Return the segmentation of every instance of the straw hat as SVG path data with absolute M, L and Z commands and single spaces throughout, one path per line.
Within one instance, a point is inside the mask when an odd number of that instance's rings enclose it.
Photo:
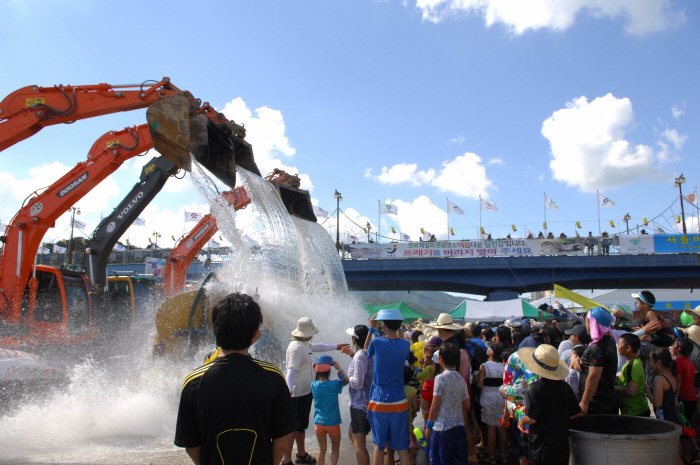
M 297 324 L 297 328 L 291 332 L 291 336 L 306 338 L 311 337 L 319 332 L 319 330 L 313 323 L 312 319 L 307 317 L 303 317 L 298 320 Z
M 562 380 L 568 376 L 569 370 L 565 363 L 561 360 L 557 351 L 553 346 L 546 344 L 542 344 L 536 348 L 522 347 L 517 353 L 527 369 L 541 377 L 549 379 Z
M 699 305 L 694 308 L 695 309 L 689 310 L 686 311 L 691 312 L 698 316 L 700 316 L 700 305 Z
M 687 328 L 687 336 L 694 342 L 699 345 L 700 345 L 700 326 L 694 325 L 693 325 Z
M 441 313 L 438 317 L 436 323 L 428 325 L 431 327 L 437 329 L 443 329 L 456 331 L 457 330 L 463 330 L 462 326 L 454 323 L 452 316 L 446 313 Z

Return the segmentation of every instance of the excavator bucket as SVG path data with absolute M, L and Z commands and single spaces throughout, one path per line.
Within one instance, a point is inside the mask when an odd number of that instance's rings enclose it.
M 246 132 L 242 127 L 224 119 L 219 123 L 215 123 L 202 113 L 197 114 L 197 103 L 192 101 L 182 94 L 175 94 L 150 106 L 147 111 L 147 120 L 155 149 L 180 168 L 191 171 L 191 157 L 195 158 L 199 163 L 229 187 L 234 188 L 236 183 L 235 177 L 237 164 L 256 174 L 260 173 L 255 163 L 251 146 L 243 138 Z
M 317 222 L 317 221 L 308 191 L 300 189 L 284 184 L 272 180 L 271 183 L 275 187 L 279 194 L 281 199 L 289 213 L 302 219 L 313 222 Z

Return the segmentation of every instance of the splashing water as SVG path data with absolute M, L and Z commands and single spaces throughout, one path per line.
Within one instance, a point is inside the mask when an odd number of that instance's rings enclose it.
M 214 347 L 204 348 L 195 360 L 152 360 L 149 340 L 154 328 L 152 323 L 144 325 L 131 348 L 126 343 L 119 346 L 119 356 L 97 361 L 89 359 L 69 368 L 68 385 L 36 396 L 25 396 L 20 405 L 0 405 L 0 463 L 17 464 L 59 462 L 65 464 L 117 464 L 146 463 L 170 465 L 191 463 L 184 452 L 172 444 L 181 384 L 186 374 L 201 364 L 204 354 Z M 239 179 L 252 201 L 246 212 L 236 212 L 221 196 L 211 178 L 195 163 L 191 178 L 205 200 L 210 204 L 221 233 L 232 243 L 232 259 L 224 264 L 217 280 L 207 285 L 214 294 L 245 292 L 256 297 L 264 312 L 263 338 L 250 349 L 253 356 L 276 364 L 284 369 L 286 346 L 298 319 L 304 316 L 311 317 L 320 331 L 312 342 L 334 343 L 351 342 L 344 330 L 357 324 L 366 323 L 367 315 L 348 292 L 341 263 L 331 237 L 320 225 L 290 216 L 270 182 L 239 168 Z M 347 388 L 340 399 L 344 425 L 349 424 Z M 346 368 L 350 358 L 336 351 L 329 353 Z M 309 432 L 306 443 L 313 449 L 314 435 Z

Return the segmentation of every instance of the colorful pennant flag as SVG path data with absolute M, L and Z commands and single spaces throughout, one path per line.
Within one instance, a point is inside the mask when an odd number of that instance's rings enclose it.
M 543 222 L 543 228 L 546 229 L 547 229 L 547 223 L 545 222 Z
M 581 224 L 579 223 L 581 222 L 577 222 L 575 223 L 577 228 L 582 228 Z
M 411 237 L 404 233 L 401 233 L 401 240 L 406 241 L 411 241 Z
M 512 227 L 512 229 L 515 233 L 517 230 L 516 225 L 513 224 Z
M 485 231 L 484 227 L 480 227 L 480 232 L 483 234 Z
M 692 193 L 687 196 L 687 199 L 690 203 L 697 204 L 697 188 L 695 188 L 695 189 Z
M 126 250 L 126 246 L 125 248 L 122 244 L 119 243 L 117 243 L 113 246 L 113 250 L 121 251 Z
M 318 206 L 315 206 L 314 209 L 315 216 L 317 216 L 319 218 L 329 218 L 329 214 L 328 211 L 325 210 Z
M 146 226 L 146 221 L 143 219 L 139 217 L 133 223 L 134 226 Z
M 60 245 L 54 244 L 53 247 L 53 252 L 56 253 L 65 253 L 67 250 L 67 248 L 59 246 Z
M 396 228 L 392 226 L 391 229 L 392 233 L 396 233 L 395 229 Z
M 425 232 L 424 228 L 420 228 L 420 230 L 421 234 L 425 234 Z
M 615 224 L 613 220 L 610 220 L 609 223 L 611 227 L 616 227 Z
M 675 218 L 675 222 L 678 224 L 682 223 L 681 222 L 681 218 L 680 216 L 676 216 Z
M 590 310 L 596 307 L 601 307 L 607 309 L 607 308 L 599 303 L 565 288 L 561 286 L 554 284 L 554 293 L 555 297 L 566 299 L 570 300 L 577 303 L 581 305 L 585 308 Z
M 453 228 L 450 228 L 450 233 L 453 237 L 454 236 L 454 232 Z
M 73 221 L 73 225 L 78 228 L 80 229 L 84 229 L 86 228 L 86 224 L 80 220 L 74 219 Z
M 648 223 L 648 222 L 647 218 L 643 218 L 643 222 L 644 226 L 649 226 Z

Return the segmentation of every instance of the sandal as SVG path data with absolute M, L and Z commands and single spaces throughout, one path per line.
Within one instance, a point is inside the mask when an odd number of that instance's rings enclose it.
M 294 462 L 297 464 L 307 465 L 308 464 L 316 464 L 317 462 L 316 458 L 310 456 L 307 451 L 302 457 L 298 454 L 296 454 L 296 458 Z

